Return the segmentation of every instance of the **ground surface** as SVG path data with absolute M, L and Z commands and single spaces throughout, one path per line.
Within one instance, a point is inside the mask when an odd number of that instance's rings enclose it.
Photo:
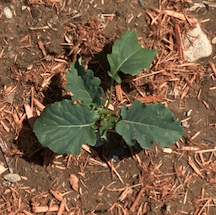
M 41 1 L 37 0 L 21 1 L 6 0 L 1 2 L 1 10 L 7 6 L 13 10 L 13 19 L 8 19 L 1 12 L 0 25 L 0 79 L 1 101 L 0 105 L 1 117 L 0 131 L 1 137 L 8 147 L 4 153 L 10 158 L 14 173 L 18 173 L 23 179 L 14 184 L 6 181 L 2 178 L 7 172 L 1 173 L 0 184 L 0 214 L 58 214 L 89 214 L 153 214 L 210 214 L 216 214 L 216 195 L 215 182 L 216 163 L 215 146 L 216 136 L 215 129 L 216 121 L 215 117 L 216 101 L 215 90 L 208 90 L 216 85 L 214 79 L 215 74 L 212 66 L 216 62 L 214 45 L 212 55 L 193 64 L 186 64 L 179 56 L 176 34 L 173 30 L 175 23 L 179 26 L 182 33 L 191 27 L 186 20 L 180 20 L 156 11 L 166 9 L 181 13 L 187 13 L 186 9 L 189 5 L 186 0 L 172 1 L 146 0 L 143 5 L 136 0 L 107 0 Z M 140 43 L 146 47 L 158 49 L 158 55 L 152 66 L 152 71 L 143 71 L 139 77 L 144 77 L 134 81 L 126 77 L 121 86 L 124 92 L 122 101 L 113 93 L 112 105 L 117 109 L 124 103 L 128 104 L 141 95 L 148 96 L 149 102 L 162 102 L 170 108 L 178 120 L 182 120 L 185 127 L 185 132 L 181 140 L 167 149 L 163 150 L 156 144 L 148 150 L 137 150 L 135 154 L 125 147 L 123 158 L 120 163 L 107 165 L 102 155 L 106 156 L 111 144 L 99 150 L 96 155 L 85 152 L 80 156 L 57 156 L 47 149 L 41 147 L 32 131 L 31 124 L 27 121 L 23 105 L 28 104 L 32 107 L 34 119 L 40 114 L 41 108 L 36 104 L 35 99 L 46 105 L 68 97 L 67 93 L 64 89 L 66 71 L 71 62 L 82 56 L 84 64 L 89 65 L 102 80 L 102 87 L 107 91 L 109 79 L 106 75 L 108 69 L 103 60 L 103 54 L 98 55 L 103 49 L 103 53 L 110 52 L 110 44 L 126 30 L 136 28 Z M 213 6 L 205 7 L 191 13 L 199 20 L 211 19 L 201 25 L 210 39 L 214 38 L 216 29 L 215 10 Z M 72 173 L 79 178 L 78 190 L 72 188 L 68 178 Z M 111 135 L 109 142 L 120 147 L 124 146 L 121 137 Z M 4 160 L 3 153 L 0 153 L 1 165 L 7 166 Z M 64 204 L 66 198 L 66 206 L 63 212 L 59 211 L 59 206 Z M 113 166 L 120 176 L 122 183 L 113 171 Z M 48 209 L 55 211 L 50 213 Z

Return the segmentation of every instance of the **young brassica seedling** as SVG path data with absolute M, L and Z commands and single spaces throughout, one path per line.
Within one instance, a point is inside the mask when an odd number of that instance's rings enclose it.
M 94 76 L 92 70 L 85 70 L 81 63 L 81 59 L 72 63 L 67 75 L 66 91 L 67 90 L 73 93 L 73 100 L 80 100 L 82 104 L 74 103 L 70 100 L 64 100 L 48 106 L 44 109 L 40 116 L 35 122 L 33 130 L 42 145 L 49 148 L 56 153 L 61 154 L 72 154 L 79 155 L 83 144 L 88 144 L 92 146 L 96 145 L 96 131 L 100 132 L 102 138 L 106 138 L 106 133 L 108 129 L 115 129 L 118 134 L 122 136 L 125 141 L 129 146 L 133 146 L 137 141 L 144 150 L 152 146 L 153 141 L 158 142 L 162 148 L 179 140 L 184 132 L 180 122 L 175 120 L 172 112 L 161 104 L 157 103 L 146 106 L 145 104 L 140 101 L 133 102 L 130 107 L 123 107 L 120 112 L 120 117 L 113 115 L 108 109 L 111 99 L 114 81 L 120 84 L 122 79 L 118 76 L 120 71 L 134 76 L 139 74 L 140 70 L 149 68 L 156 54 L 156 50 L 151 50 L 140 47 L 135 30 L 124 32 L 120 39 L 116 40 L 112 48 L 112 53 L 107 56 L 108 61 L 110 65 L 110 70 L 108 73 L 111 78 L 110 95 L 106 107 L 103 97 L 104 92 L 100 86 L 100 79 Z M 96 126 L 96 122 L 99 122 L 100 126 Z

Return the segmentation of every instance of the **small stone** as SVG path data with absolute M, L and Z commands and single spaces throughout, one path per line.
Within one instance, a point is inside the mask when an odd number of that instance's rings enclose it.
M 121 16 L 121 12 L 117 10 L 115 13 L 117 17 L 120 17 Z
M 28 8 L 27 7 L 27 6 L 23 5 L 21 8 L 22 12 L 23 11 Z
M 188 121 L 184 121 L 183 120 L 182 125 L 184 128 L 189 128 L 189 126 Z
M 6 17 L 6 18 L 11 19 L 13 16 L 13 14 L 10 8 L 9 7 L 5 7 L 3 11 Z
M 135 174 L 131 177 L 133 178 L 137 178 L 138 176 L 139 175 Z
M 216 37 L 214 37 L 211 42 L 213 43 L 211 44 L 216 44 Z
M 29 71 L 33 68 L 33 64 L 30 64 L 27 68 L 28 72 Z
M 202 30 L 200 27 L 200 25 L 196 25 L 196 27 L 187 33 L 187 34 L 183 42 L 184 46 L 183 55 L 184 53 L 184 60 L 190 62 L 194 62 L 199 59 L 202 58 L 210 56 L 212 53 L 212 48 L 211 44 L 206 35 Z
M 143 1 L 142 0 L 138 0 L 139 5 L 142 7 L 146 6 L 145 5 Z
M 208 137 L 204 139 L 205 141 L 210 143 L 214 144 L 214 139 L 212 137 Z
M 15 58 L 15 54 L 12 54 L 8 57 L 11 59 Z
M 66 184 L 64 180 L 62 183 L 62 186 L 64 189 Z
M 187 117 L 191 116 L 192 110 L 191 108 L 190 111 L 189 109 L 186 113 L 186 116 L 189 116 Z
M 111 160 L 111 162 L 116 163 L 120 162 L 120 158 L 119 160 L 118 156 L 114 155 L 113 156 Z
M 114 163 L 117 163 L 121 161 L 123 156 L 124 152 L 122 148 L 118 148 L 110 150 L 108 154 L 108 158 Z
M 9 45 L 7 49 L 8 51 L 9 52 L 13 50 L 13 46 L 11 45 Z
M 44 10 L 45 13 L 47 13 L 51 11 L 52 11 L 52 9 L 48 7 L 45 7 Z
M 21 180 L 21 178 L 19 174 L 14 173 L 10 173 L 3 176 L 3 178 L 7 181 L 12 182 L 16 182 Z

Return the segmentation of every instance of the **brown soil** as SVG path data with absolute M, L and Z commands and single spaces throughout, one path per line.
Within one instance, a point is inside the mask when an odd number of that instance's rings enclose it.
M 21 176 L 22 180 L 16 183 L 6 182 L 3 177 L 7 172 L 0 174 L 0 214 L 6 215 L 52 214 L 56 214 L 62 201 L 62 194 L 67 202 L 63 214 L 145 214 L 149 215 L 158 214 L 205 214 L 212 215 L 216 213 L 215 167 L 215 154 L 214 150 L 216 138 L 215 128 L 216 122 L 215 118 L 216 96 L 214 89 L 210 92 L 209 88 L 215 86 L 214 73 L 209 65 L 210 61 L 216 64 L 215 47 L 211 57 L 199 60 L 200 65 L 191 66 L 181 70 L 173 69 L 160 74 L 147 77 L 139 81 L 128 80 L 127 76 L 122 84 L 122 88 L 126 94 L 125 99 L 129 98 L 131 103 L 141 93 L 151 96 L 149 102 L 164 102 L 179 121 L 188 118 L 183 137 L 179 142 L 170 146 L 171 153 L 164 151 L 156 144 L 148 150 L 139 150 L 134 154 L 127 148 L 121 163 L 113 164 L 122 179 L 123 184 L 116 175 L 101 157 L 102 152 L 106 155 L 109 146 L 98 150 L 98 156 L 85 152 L 80 156 L 58 156 L 48 149 L 41 146 L 34 134 L 29 122 L 26 118 L 23 104 L 27 103 L 33 107 L 34 119 L 38 117 L 41 110 L 32 103 L 32 98 L 37 98 L 44 106 L 69 97 L 64 87 L 66 74 L 71 62 L 81 56 L 85 65 L 89 65 L 102 80 L 102 87 L 107 91 L 109 81 L 106 75 L 107 65 L 103 61 L 103 53 L 110 52 L 110 45 L 126 30 L 135 28 L 141 44 L 150 48 L 155 48 L 159 50 L 157 59 L 162 59 L 171 51 L 161 44 L 160 25 L 150 25 L 151 19 L 145 12 L 156 13 L 153 9 L 159 9 L 159 3 L 163 1 L 163 6 L 178 12 L 183 11 L 179 8 L 187 5 L 186 0 L 172 1 L 147 0 L 142 7 L 137 0 L 80 0 L 68 1 L 34 0 L 24 1 L 6 0 L 1 2 L 1 10 L 7 6 L 13 10 L 13 19 L 7 19 L 1 12 L 0 25 L 0 81 L 1 101 L 0 105 L 1 117 L 0 131 L 1 137 L 8 147 L 6 153 L 10 158 L 14 171 Z M 215 9 L 210 7 L 191 13 L 199 19 L 211 19 L 201 25 L 211 40 L 214 36 L 216 28 L 215 23 Z M 75 174 L 79 178 L 78 191 L 73 190 L 68 179 L 71 174 Z M 180 100 L 184 86 L 196 74 L 196 78 L 185 97 Z M 35 212 L 39 206 L 47 206 L 51 208 L 56 205 L 57 209 L 53 212 Z M 122 141 L 120 137 L 113 135 L 109 142 L 122 147 Z M 169 66 L 168 64 L 160 65 L 154 62 L 153 67 L 158 71 Z M 178 22 L 179 26 L 186 31 L 190 28 L 187 22 Z M 112 103 L 117 110 L 121 103 L 114 96 Z M 197 147 L 201 150 L 210 150 L 209 152 L 197 153 L 191 148 L 183 147 Z M 0 164 L 6 166 L 2 152 L 0 154 Z M 59 193 L 61 198 L 51 195 L 52 190 Z M 117 16 L 108 16 L 100 20 L 102 14 L 113 14 Z M 98 160 L 103 166 L 93 163 L 92 159 Z M 183 61 L 175 61 L 173 65 L 181 65 Z M 159 86 L 167 81 L 166 89 Z M 174 37 L 174 52 L 177 54 L 177 50 Z M 166 95 L 167 101 L 157 95 Z M 188 110 L 192 110 L 191 116 L 187 116 Z M 195 165 L 196 169 L 192 166 L 190 158 Z M 123 200 L 118 198 L 126 194 Z M 180 91 L 173 94 L 174 89 Z M 177 82 L 169 81 L 176 78 Z M 22 5 L 27 7 L 22 11 Z M 165 32 L 169 32 L 171 25 Z M 131 22 L 125 23 L 132 18 Z M 165 52 L 163 57 L 163 48 Z

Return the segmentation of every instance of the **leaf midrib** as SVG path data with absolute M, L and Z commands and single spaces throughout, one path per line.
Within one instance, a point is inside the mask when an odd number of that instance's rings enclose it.
M 159 127 L 155 125 L 150 125 L 143 123 L 138 122 L 134 122 L 126 120 L 122 120 L 119 122 L 124 122 L 130 124 L 134 124 L 138 125 L 151 127 L 160 128 L 164 130 L 170 130 L 172 129 L 162 128 L 164 127 Z
M 93 123 L 90 124 L 80 125 L 59 125 L 47 126 L 45 126 L 50 128 L 55 127 L 56 128 L 57 127 L 68 128 L 68 127 L 72 128 L 76 127 L 77 128 L 81 127 L 79 128 L 88 127 L 95 124 Z
M 136 53 L 141 49 L 143 48 L 141 47 L 139 47 L 138 50 L 137 50 L 131 54 L 127 59 L 126 57 L 126 61 L 125 59 L 121 65 L 120 63 L 120 65 L 115 72 L 114 75 L 115 76 L 121 67 L 130 57 Z

